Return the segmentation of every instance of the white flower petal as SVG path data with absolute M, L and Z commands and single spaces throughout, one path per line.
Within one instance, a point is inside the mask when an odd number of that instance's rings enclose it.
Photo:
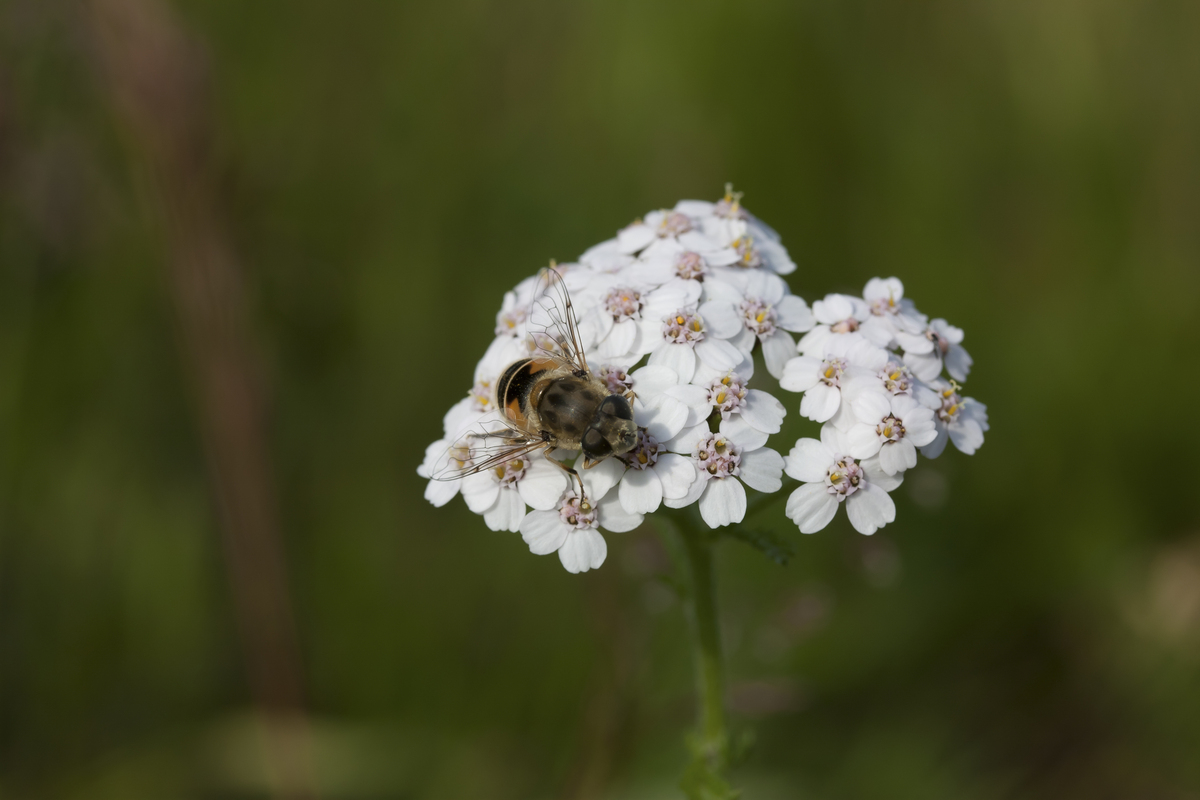
M 704 282 L 703 290 L 706 301 L 721 301 L 735 306 L 741 303 L 744 298 L 741 292 L 731 284 L 725 281 L 714 279 L 709 279 Z
M 931 443 L 936 438 L 937 432 L 932 410 L 919 406 L 917 410 L 909 412 L 903 419 L 906 433 L 905 438 L 917 447 L 922 447 Z
M 673 267 L 674 260 L 686 249 L 674 238 L 669 237 L 665 238 L 659 238 L 648 246 L 638 257 L 638 262 L 664 262 Z M 659 284 L 664 283 L 672 277 L 676 276 L 673 268 L 670 275 Z
M 661 249 L 655 245 L 665 244 L 668 240 L 660 240 L 647 248 L 638 259 L 629 266 L 625 274 L 630 276 L 637 282 L 659 287 L 676 276 L 676 271 L 674 265 L 675 255 L 671 254 L 664 256 Z
M 934 348 L 934 342 L 922 334 L 914 334 L 900 331 L 895 334 L 895 338 L 898 345 L 906 354 L 928 354 L 932 352 Z
M 691 230 L 681 234 L 678 238 L 679 244 L 686 250 L 703 254 L 712 252 L 718 249 L 718 244 L 700 231 L 696 230 Z
M 849 445 L 844 431 L 831 424 L 824 424 L 820 432 L 820 436 L 821 442 L 829 448 L 832 453 L 839 454 L 848 454 L 849 450 Z
M 984 437 L 982 429 L 978 422 L 972 419 L 961 419 L 949 426 L 949 435 L 956 448 L 968 455 L 973 455 L 983 443 Z
M 706 264 L 711 267 L 727 267 L 737 263 L 742 259 L 737 251 L 730 247 L 723 247 L 719 249 L 710 251 L 704 253 L 704 259 Z
M 891 409 L 891 405 L 887 391 L 877 381 L 873 387 L 855 393 L 851 406 L 856 417 L 865 422 L 878 422 L 888 415 Z M 865 384 L 865 380 L 856 380 L 854 385 L 859 386 Z
M 823 484 L 815 483 L 807 483 L 794 491 L 789 497 L 786 508 L 786 514 L 799 528 L 801 533 L 814 533 L 826 527 L 835 515 L 839 504 L 833 495 L 829 493 Z
M 782 403 L 771 394 L 757 389 L 750 389 L 747 393 L 744 403 L 740 410 L 741 415 L 750 426 L 767 433 L 777 433 L 781 428 L 782 422 L 786 415 L 786 409 Z
M 707 388 L 692 384 L 684 384 L 667 389 L 664 394 L 678 400 L 686 405 L 688 409 L 688 417 L 684 427 L 692 427 L 706 420 L 712 411 L 712 405 L 709 401 Z
M 889 359 L 889 352 L 865 339 L 855 339 L 847 335 L 836 338 L 836 344 L 831 343 L 830 347 L 831 351 L 836 352 L 845 357 L 850 366 L 860 367 L 871 373 L 877 372 L 885 367 Z
M 774 450 L 764 447 L 743 454 L 740 464 L 740 472 L 739 477 L 749 486 L 758 491 L 766 493 L 772 493 L 780 490 L 782 486 L 781 477 L 784 466 L 784 458 Z
M 663 497 L 670 499 L 676 499 L 684 497 L 691 486 L 698 478 L 696 469 L 691 458 L 673 453 L 664 453 L 659 455 L 654 471 L 659 477 L 662 487 Z
M 662 323 L 658 316 L 650 318 L 644 318 L 637 322 L 638 329 L 633 348 L 630 353 L 629 360 L 635 361 L 648 354 L 658 347 L 663 343 L 662 332 Z
M 492 507 L 483 513 L 484 521 L 491 530 L 517 531 L 526 514 L 525 504 L 516 490 L 509 488 L 502 488 L 498 494 L 496 502 Z
M 607 336 L 598 346 L 599 353 L 606 358 L 615 358 L 624 355 L 632 350 L 639 331 L 639 323 L 632 319 L 626 319 L 614 324 Z
M 619 484 L 618 495 L 621 504 L 627 512 L 635 514 L 648 514 L 657 510 L 663 500 L 663 484 L 654 469 L 628 469 Z
M 447 439 L 442 449 L 443 453 L 449 447 L 450 441 L 454 440 L 465 430 L 481 420 L 484 414 L 476 408 L 474 398 L 466 397 L 454 404 L 443 418 L 443 430 Z
M 979 424 L 982 431 L 987 431 L 991 429 L 988 423 L 987 406 L 973 398 L 965 398 L 966 403 L 963 413 L 967 414 Z
M 962 329 L 955 326 L 951 325 L 941 318 L 933 320 L 931 327 L 952 344 L 958 344 L 962 342 L 964 337 L 964 333 Z
M 474 375 L 474 381 L 495 379 L 505 366 L 509 364 L 518 357 L 521 343 L 512 336 L 501 336 L 493 340 L 478 363 Z
M 592 341 L 603 341 L 613 329 L 615 322 L 611 314 L 605 309 L 597 306 L 580 315 L 578 321 L 580 330 L 585 333 Z
M 698 296 L 697 290 L 693 287 L 694 281 L 685 281 L 676 277 L 671 280 L 655 291 L 644 297 L 644 305 L 641 312 L 643 318 L 660 323 L 660 331 L 663 318 L 669 316 L 679 309 L 690 306 Z
M 619 533 L 633 530 L 642 524 L 644 518 L 642 514 L 628 512 L 615 494 L 610 494 L 597 505 L 598 521 L 600 526 L 606 530 Z
M 789 274 L 796 270 L 796 265 L 790 258 L 785 248 L 777 241 L 770 238 L 756 237 L 755 244 L 764 260 L 766 266 L 781 275 Z
M 581 255 L 579 259 L 580 263 L 598 271 L 608 273 L 615 272 L 632 262 L 632 257 L 618 250 L 618 241 L 614 238 L 601 243 L 590 248 Z
M 695 344 L 695 355 L 707 365 L 719 371 L 727 371 L 735 369 L 744 358 L 744 354 L 727 341 L 717 338 L 706 338 Z
M 917 401 L 923 406 L 936 411 L 941 407 L 941 400 L 939 394 L 923 384 L 916 384 L 913 393 Z
M 698 501 L 703 494 L 709 481 L 701 477 L 698 470 L 694 470 L 695 478 L 693 482 L 688 486 L 687 491 L 682 497 L 665 497 L 662 504 L 670 508 L 682 508 L 690 505 Z
M 660 442 L 667 441 L 679 433 L 685 426 L 689 418 L 689 410 L 687 406 L 672 397 L 663 396 L 656 407 L 647 408 L 639 404 L 635 404 L 635 421 L 637 425 L 645 428 L 650 435 Z
M 938 425 L 936 436 L 932 442 L 920 448 L 921 455 L 927 458 L 934 459 L 940 456 L 949 440 L 949 433 L 945 425 Z
M 890 496 L 881 488 L 868 482 L 860 487 L 855 493 L 845 500 L 847 515 L 853 527 L 862 534 L 869 535 L 895 519 L 895 506 Z
M 835 427 L 842 432 L 848 431 L 861 421 L 858 418 L 853 412 L 848 403 L 844 401 L 845 395 L 843 392 L 843 401 L 837 413 L 826 423 Z
M 523 539 L 535 555 L 546 555 L 557 551 L 565 541 L 572 528 L 563 521 L 557 511 L 533 511 L 526 516 L 519 526 Z
M 674 210 L 696 219 L 707 217 L 713 215 L 715 204 L 709 201 L 693 200 L 679 200 L 675 206 Z
M 603 536 L 593 528 L 572 529 L 558 552 L 560 562 L 568 572 L 576 574 L 600 567 L 606 558 L 607 546 Z
M 860 461 L 860 465 L 869 482 L 887 492 L 893 491 L 902 484 L 904 476 L 903 472 L 888 474 L 882 468 L 879 457 L 877 456 Z
M 806 333 L 797 344 L 798 351 L 803 355 L 819 358 L 824 356 L 826 347 L 830 340 L 838 338 L 838 335 L 832 334 L 830 327 L 823 324 L 815 327 Z
M 804 393 L 799 411 L 802 416 L 817 422 L 826 422 L 834 416 L 841 404 L 841 394 L 839 389 L 823 383 L 819 383 Z
M 885 348 L 892 344 L 894 329 L 891 323 L 880 317 L 873 316 L 860 326 L 859 331 L 871 345 L 881 348 Z
M 620 252 L 626 254 L 633 254 L 644 248 L 656 239 L 656 234 L 649 226 L 642 224 L 633 224 L 618 232 L 617 247 Z
M 830 325 L 853 317 L 855 309 L 850 297 L 838 294 L 831 294 L 813 303 L 812 309 L 814 316 L 819 323 L 826 325 Z
M 732 369 L 724 368 L 718 369 L 709 366 L 698 359 L 696 369 L 691 381 L 697 385 L 706 386 L 715 380 L 724 378 L 730 372 L 734 372 L 746 382 L 754 376 L 754 361 L 752 357 L 738 350 L 740 361 Z M 723 344 L 728 343 L 722 340 L 712 340 Z
M 614 457 L 610 457 L 587 469 L 583 468 L 584 460 L 582 456 L 574 466 L 581 477 L 588 499 L 594 504 L 598 503 L 621 478 L 626 468 L 623 462 Z
M 973 362 L 967 351 L 960 346 L 954 345 L 950 349 L 945 358 L 945 366 L 946 370 L 955 380 L 962 381 L 966 380 Z
M 797 480 L 809 483 L 824 481 L 829 467 L 834 463 L 835 455 L 825 443 L 811 438 L 799 439 L 786 458 L 784 467 L 787 474 Z
M 888 475 L 894 475 L 916 466 L 917 454 L 913 443 L 906 438 L 899 441 L 889 443 L 883 446 L 879 452 L 879 461 L 881 469 Z
M 821 359 L 809 356 L 796 356 L 785 363 L 780 381 L 781 388 L 793 392 L 805 392 L 817 385 L 820 379 Z
M 741 415 L 735 415 L 727 419 L 720 420 L 719 432 L 747 451 L 755 450 L 764 446 L 768 440 L 769 434 L 751 426 Z
M 715 478 L 709 480 L 699 503 L 701 516 L 711 529 L 741 522 L 745 515 L 747 504 L 745 489 L 736 478 Z
M 648 361 L 649 365 L 658 365 L 670 368 L 677 374 L 680 382 L 685 383 L 690 382 L 696 370 L 696 356 L 691 347 L 686 344 L 671 343 L 663 341 L 650 355 Z
M 890 277 L 886 279 L 876 277 L 868 281 L 862 294 L 865 300 L 882 300 L 891 299 L 897 302 L 903 297 L 904 291 L 902 282 L 897 277 Z
M 446 458 L 446 453 L 450 445 L 449 439 L 440 439 L 427 446 L 422 463 L 416 470 L 419 476 L 428 479 L 432 477 L 439 469 L 442 463 Z
M 467 476 L 463 479 L 461 491 L 468 508 L 474 513 L 481 514 L 494 505 L 500 486 L 489 471 L 484 471 Z
M 678 374 L 671 368 L 659 365 L 646 365 L 629 373 L 635 393 L 641 398 L 649 402 L 669 389 L 679 384 Z
M 702 422 L 694 426 L 686 427 L 674 438 L 664 443 L 668 451 L 688 455 L 692 454 L 700 440 L 709 434 L 707 422 Z
M 847 439 L 849 446 L 849 454 L 856 459 L 869 458 L 879 452 L 882 443 L 875 426 L 859 422 L 847 431 Z
M 939 354 L 935 351 L 923 354 L 910 352 L 906 352 L 904 356 L 904 363 L 921 381 L 932 381 L 938 377 L 942 368 L 942 362 Z
M 748 354 L 752 352 L 756 343 L 758 342 L 758 338 L 756 334 L 746 327 L 742 327 L 738 333 L 726 340 L 732 345 L 744 354 Z M 787 354 L 784 362 L 794 354 L 794 349 Z
M 920 407 L 914 398 L 906 394 L 900 394 L 891 396 L 890 406 L 892 414 L 905 422 L 906 430 L 909 418 L 917 419 L 911 416 L 915 413 L 922 416 L 925 410 Z M 933 418 L 932 412 L 929 412 L 929 419 Z
M 811 310 L 801 297 L 789 295 L 782 298 L 775 307 L 778 326 L 786 330 L 797 332 L 805 332 L 810 330 L 816 325 L 816 321 Z
M 786 365 L 795 355 L 795 343 L 791 336 L 785 331 L 781 329 L 775 331 L 772 335 L 761 341 L 763 358 L 769 374 L 778 379 L 782 378 Z
M 458 494 L 461 486 L 461 480 L 429 480 L 424 493 L 424 498 L 437 508 L 443 506 Z
M 548 510 L 556 507 L 568 485 L 568 475 L 560 468 L 542 457 L 531 457 L 525 474 L 515 485 L 523 501 L 537 510 Z
M 720 339 L 728 339 L 744 328 L 743 320 L 733 305 L 727 302 L 711 301 L 700 305 L 698 312 L 703 320 L 708 333 Z
M 788 294 L 788 288 L 786 282 L 776 274 L 761 270 L 752 270 L 747 278 L 745 292 L 747 296 L 757 298 L 775 307 L 777 318 L 780 312 L 780 304 L 786 301 L 786 297 L 791 297 L 803 304 L 803 299 Z

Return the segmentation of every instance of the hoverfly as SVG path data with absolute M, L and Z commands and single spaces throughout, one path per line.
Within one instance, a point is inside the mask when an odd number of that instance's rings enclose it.
M 635 393 L 613 394 L 606 383 L 593 375 L 586 360 L 573 305 L 561 273 L 552 266 L 539 275 L 546 288 L 533 300 L 528 320 L 539 312 L 549 322 L 543 331 L 526 333 L 532 346 L 532 355 L 511 362 L 501 372 L 494 388 L 493 405 L 503 416 L 501 429 L 469 433 L 452 451 L 449 464 L 433 475 L 438 480 L 455 480 L 492 468 L 502 469 L 506 462 L 543 450 L 546 459 L 571 475 L 578 484 L 580 497 L 584 497 L 583 481 L 575 469 L 549 455 L 554 450 L 583 451 L 585 470 L 610 457 L 628 452 L 638 444 L 638 431 L 631 406 Z M 500 444 L 481 444 L 488 440 L 498 440 Z

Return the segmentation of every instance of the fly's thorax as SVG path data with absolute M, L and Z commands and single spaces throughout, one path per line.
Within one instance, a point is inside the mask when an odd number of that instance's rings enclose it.
M 602 383 L 590 377 L 579 378 L 568 371 L 562 375 L 548 376 L 534 387 L 529 396 L 529 412 L 533 422 L 541 430 L 550 432 L 558 446 L 568 449 L 578 449 L 584 435 L 596 416 L 597 410 L 608 392 Z

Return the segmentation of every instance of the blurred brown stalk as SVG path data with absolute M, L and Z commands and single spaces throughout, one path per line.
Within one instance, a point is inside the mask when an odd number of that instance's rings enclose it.
M 308 726 L 304 721 L 298 637 L 288 591 L 281 529 L 264 424 L 263 393 L 241 275 L 221 217 L 212 178 L 209 142 L 212 127 L 205 61 L 201 48 L 158 0 L 92 0 L 86 7 L 86 23 L 102 66 L 106 91 L 129 138 L 135 167 L 149 183 L 152 210 L 163 233 L 170 288 L 182 349 L 198 400 L 196 410 L 223 532 L 223 548 L 253 694 L 263 716 L 263 733 L 277 798 L 314 797 Z

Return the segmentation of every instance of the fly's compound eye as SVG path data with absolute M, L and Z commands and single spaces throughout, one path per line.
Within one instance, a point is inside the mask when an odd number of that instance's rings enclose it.
M 600 411 L 604 413 L 624 420 L 633 420 L 633 415 L 632 409 L 628 401 L 624 397 L 617 395 L 610 395 L 601 402 Z
M 581 443 L 583 452 L 589 457 L 594 460 L 604 458 L 612 454 L 612 447 L 599 430 L 593 427 L 588 430 L 584 436 Z

